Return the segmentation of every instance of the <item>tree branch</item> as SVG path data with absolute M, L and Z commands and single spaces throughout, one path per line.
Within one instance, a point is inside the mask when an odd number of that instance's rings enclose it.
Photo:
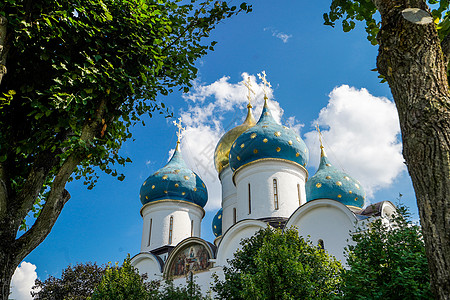
M 7 177 L 6 171 L 3 164 L 4 163 L 0 163 L 0 220 L 4 215 L 7 211 L 8 201 L 7 203 L 8 197 L 8 190 L 6 182 L 7 183 L 8 182 Z
M 7 53 L 9 48 L 6 44 L 7 25 L 8 21 L 5 16 L 0 16 L 0 84 L 1 84 L 3 76 L 7 73 L 6 65 L 6 61 Z
M 442 50 L 444 58 L 444 62 L 447 67 L 449 61 L 450 55 L 450 34 L 449 34 L 442 40 L 441 45 Z
M 14 243 L 14 247 L 18 252 L 14 255 L 15 259 L 18 263 L 22 260 L 45 239 L 50 232 L 61 212 L 65 204 L 70 198 L 70 193 L 64 188 L 67 182 L 76 167 L 84 158 L 75 152 L 66 159 L 56 175 L 52 183 L 49 194 L 38 218 L 30 229 L 18 239 Z M 94 118 L 90 119 L 85 124 L 81 134 L 81 139 L 87 143 L 93 140 L 94 137 L 100 133 L 104 113 L 106 112 L 106 105 L 107 101 L 104 98 L 100 103 Z M 37 188 L 37 184 L 33 185 Z
M 18 194 L 15 200 L 17 207 L 16 211 L 14 215 L 14 220 L 17 222 L 21 222 L 25 218 L 29 211 L 33 206 L 39 194 L 42 190 L 42 188 L 51 169 L 58 163 L 59 159 L 57 155 L 59 153 L 52 152 L 48 149 L 39 155 L 34 162 L 32 167 L 28 175 L 24 185 Z

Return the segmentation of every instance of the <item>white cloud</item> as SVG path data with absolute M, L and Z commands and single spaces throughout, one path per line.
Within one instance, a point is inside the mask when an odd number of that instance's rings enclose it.
M 382 188 L 388 187 L 399 174 L 406 169 L 403 163 L 402 146 L 399 137 L 400 130 L 397 112 L 394 103 L 383 97 L 374 97 L 365 88 L 359 89 L 343 85 L 334 89 L 329 95 L 330 99 L 328 105 L 320 111 L 318 119 L 313 122 L 321 126 L 326 151 L 329 158 L 336 165 L 340 166 L 348 173 L 361 182 L 365 189 L 369 198 L 373 196 L 373 192 Z M 307 144 L 311 153 L 310 165 L 317 167 L 320 155 L 317 131 L 312 131 L 305 134 Z
M 230 83 L 230 77 L 225 76 L 210 84 L 202 84 L 196 81 L 191 91 L 183 96 L 189 104 L 188 109 L 180 112 L 186 130 L 183 135 L 181 147 L 182 153 L 186 162 L 204 181 L 208 189 L 209 199 L 205 210 L 216 210 L 221 207 L 221 188 L 217 172 L 214 166 L 214 150 L 220 138 L 225 132 L 242 123 L 246 115 L 246 110 L 248 90 L 242 83 Z M 264 100 L 263 85 L 256 82 L 256 76 L 243 73 L 241 75 L 244 80 L 250 77 L 251 86 L 255 93 L 252 97 L 253 113 L 257 120 L 260 115 Z M 278 102 L 271 100 L 269 106 L 276 121 L 280 122 L 283 112 Z M 301 127 L 294 118 L 290 118 L 287 122 L 297 130 Z M 267 91 L 269 99 L 273 99 L 273 90 L 269 89 Z
M 9 298 L 19 300 L 25 300 L 32 299 L 31 292 L 32 288 L 35 284 L 35 280 L 37 279 L 36 266 L 30 263 L 24 261 L 16 270 L 12 278 L 11 285 L 11 294 Z
M 292 36 L 291 34 L 287 34 L 282 32 L 279 32 L 278 30 L 268 27 L 263 29 L 265 30 L 263 31 L 270 31 L 272 33 L 272 37 L 273 36 L 281 40 L 282 40 L 283 43 L 287 43 L 288 41 Z

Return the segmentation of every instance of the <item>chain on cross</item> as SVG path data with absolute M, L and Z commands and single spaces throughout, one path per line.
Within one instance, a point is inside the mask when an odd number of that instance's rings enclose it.
M 176 142 L 180 143 L 183 131 L 187 128 L 183 127 L 182 126 L 182 121 L 181 117 L 178 118 L 179 122 L 178 123 L 175 121 L 173 121 L 173 123 L 178 129 L 177 135 L 178 141 Z
M 255 96 L 255 93 L 252 88 L 251 85 L 250 77 L 248 77 L 246 82 L 244 79 L 242 82 L 245 87 L 247 87 L 248 91 L 248 93 L 247 98 L 249 102 L 248 107 L 250 108 L 252 107 L 251 102 L 251 94 L 252 92 Z
M 266 79 L 266 75 L 265 71 L 262 71 L 263 76 L 259 73 L 257 74 L 259 78 L 260 79 L 261 79 L 264 85 L 263 89 L 265 96 L 266 99 L 267 97 L 267 92 L 266 88 L 268 89 L 272 87 L 270 83 Z

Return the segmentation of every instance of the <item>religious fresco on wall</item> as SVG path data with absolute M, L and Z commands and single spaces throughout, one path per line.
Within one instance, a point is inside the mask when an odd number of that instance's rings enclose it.
M 185 248 L 177 253 L 176 257 L 172 260 L 172 264 L 170 270 L 170 276 L 186 276 L 190 272 L 194 273 L 203 271 L 208 270 L 210 266 L 210 261 L 209 263 L 210 256 L 205 246 L 196 244 L 197 245 L 190 245 Z

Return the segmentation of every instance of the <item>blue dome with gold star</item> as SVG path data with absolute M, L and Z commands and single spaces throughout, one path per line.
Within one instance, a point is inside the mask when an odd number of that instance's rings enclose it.
M 231 147 L 229 160 L 231 168 L 234 171 L 243 166 L 255 161 L 268 158 L 284 160 L 296 163 L 306 168 L 309 158 L 309 152 L 305 143 L 294 131 L 287 127 L 276 123 L 268 107 L 266 99 L 260 119 L 255 126 L 247 130 L 239 136 Z
M 358 181 L 354 179 L 347 174 L 332 165 L 328 159 L 321 145 L 321 155 L 320 164 L 316 174 L 309 179 L 306 183 L 306 197 L 308 202 L 317 199 L 331 199 L 342 203 L 348 206 L 352 206 L 362 208 L 365 200 L 365 191 Z
M 208 195 L 206 186 L 199 176 L 187 167 L 183 159 L 177 143 L 177 147 L 172 157 L 166 166 L 165 166 L 146 179 L 140 189 L 140 199 L 143 205 L 148 203 L 166 199 L 187 201 L 198 205 L 202 207 L 206 206 Z
M 222 235 L 222 212 L 223 212 L 222 208 L 220 208 L 214 217 L 212 223 L 212 227 L 213 233 L 215 237 L 218 237 Z

